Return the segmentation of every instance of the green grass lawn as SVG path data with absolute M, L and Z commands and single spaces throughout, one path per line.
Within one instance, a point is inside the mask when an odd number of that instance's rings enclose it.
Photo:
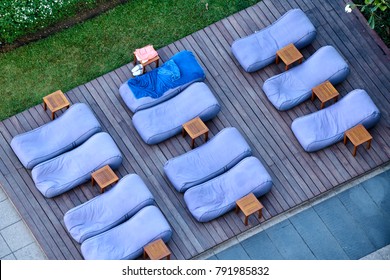
M 119 6 L 108 12 L 96 18 L 63 31 L 47 38 L 20 48 L 8 53 L 0 54 L 0 119 L 2 120 L 37 104 L 42 102 L 42 97 L 60 88 L 64 92 L 87 82 L 127 63 L 133 59 L 130 55 L 134 49 L 152 43 L 156 49 L 164 46 L 249 6 L 259 2 L 255 0 L 235 1 L 218 0 L 210 1 L 206 10 L 206 0 L 135 0 Z

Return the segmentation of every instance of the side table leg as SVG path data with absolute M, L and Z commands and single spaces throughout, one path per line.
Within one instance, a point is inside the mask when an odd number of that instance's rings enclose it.
M 314 91 L 312 91 L 311 101 L 314 101 L 315 97 Z
M 261 219 L 262 215 L 262 207 L 259 211 L 259 213 L 258 218 Z
M 55 117 L 55 112 L 52 112 L 51 117 L 53 121 Z
M 156 60 L 156 67 L 159 67 L 159 60 L 160 59 Z
M 367 149 L 370 149 L 372 140 L 371 138 L 368 142 L 367 147 Z
M 185 137 L 186 132 L 183 126 L 182 131 L 182 137 Z
M 43 101 L 43 107 L 46 112 L 47 109 L 47 105 L 45 101 Z
M 344 141 L 343 141 L 346 146 L 347 143 L 347 136 L 348 135 L 344 134 Z
M 208 132 L 206 132 L 205 135 L 205 142 L 207 142 L 208 138 Z
M 357 146 L 354 146 L 353 153 L 354 158 L 356 155 L 357 150 Z
M 320 109 L 323 109 L 324 107 L 324 102 L 321 102 L 321 106 Z
M 93 177 L 92 177 L 91 181 L 91 185 L 94 186 L 94 182 L 95 184 L 94 179 Z
M 191 147 L 193 150 L 194 146 L 195 139 L 192 139 L 191 143 Z
M 245 216 L 245 218 L 244 223 L 246 227 L 248 224 L 248 216 Z

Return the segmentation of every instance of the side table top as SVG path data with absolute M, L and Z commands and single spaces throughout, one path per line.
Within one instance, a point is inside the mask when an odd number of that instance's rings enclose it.
M 58 90 L 42 98 L 50 110 L 53 112 L 57 111 L 61 109 L 70 105 L 69 101 L 61 90 Z
M 164 258 L 170 256 L 171 252 L 163 241 L 162 239 L 159 239 L 155 241 L 150 243 L 144 247 L 144 250 L 151 260 L 159 260 Z
M 119 180 L 119 179 L 117 176 L 110 167 L 111 166 L 107 165 L 96 171 L 91 174 L 92 177 L 97 183 L 101 188 L 103 188 L 112 184 Z
M 372 139 L 372 137 L 371 135 L 362 124 L 358 124 L 358 125 L 346 131 L 345 134 L 355 146 L 357 146 L 368 141 Z
M 328 81 L 325 82 L 317 86 L 312 89 L 315 95 L 319 98 L 321 102 L 325 102 L 334 98 L 338 96 L 339 94 L 338 92 L 332 84 Z
M 197 117 L 192 120 L 184 124 L 183 127 L 192 139 L 196 138 L 201 135 L 204 134 L 210 130 L 207 127 L 199 117 Z
M 290 44 L 281 49 L 276 52 L 277 55 L 286 65 L 290 65 L 295 62 L 301 59 L 303 59 L 303 56 L 295 46 L 294 44 Z

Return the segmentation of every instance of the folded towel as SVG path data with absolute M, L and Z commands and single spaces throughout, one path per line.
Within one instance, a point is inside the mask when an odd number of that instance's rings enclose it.
M 145 62 L 157 56 L 159 54 L 153 49 L 155 48 L 151 45 L 148 45 L 144 47 L 139 49 L 137 49 L 135 50 L 135 54 L 138 61 Z

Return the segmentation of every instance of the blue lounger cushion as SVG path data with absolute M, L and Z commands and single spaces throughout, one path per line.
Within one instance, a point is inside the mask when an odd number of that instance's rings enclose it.
M 120 165 L 122 161 L 122 156 L 118 148 L 110 135 L 104 132 L 101 132 L 94 135 L 81 145 L 73 150 L 62 154 L 54 158 L 36 165 L 32 170 L 32 178 L 39 191 L 46 197 L 50 198 L 63 193 L 91 179 L 91 173 L 108 164 L 113 169 L 117 169 Z
M 141 209 L 146 206 L 155 204 L 153 196 L 141 178 L 136 174 L 129 174 L 121 179 L 114 187 L 102 194 L 86 202 L 67 211 L 64 216 L 64 222 L 67 229 L 70 234 L 77 242 L 81 243 L 87 239 L 110 229 L 130 218 Z
M 316 51 L 314 54 L 301 64 L 292 68 L 291 69 L 266 80 L 263 85 L 263 90 L 270 101 L 278 110 L 288 110 L 308 99 L 312 93 L 312 88 L 328 80 L 334 85 L 344 81 L 347 77 L 350 71 L 346 62 L 334 47 L 330 46 L 324 46 Z
M 345 132 L 349 129 L 359 124 L 363 125 L 368 129 L 374 126 L 379 122 L 381 113 L 370 97 L 367 92 L 361 89 L 356 89 L 347 94 L 346 96 L 336 103 L 324 109 L 298 118 L 293 121 L 291 127 L 294 134 L 305 151 L 312 152 L 322 149 L 342 140 Z
M 25 168 L 31 169 L 38 164 L 70 150 L 78 146 L 84 142 L 94 134 L 101 131 L 101 126 L 88 105 L 81 103 L 76 103 L 64 112 L 61 116 L 50 122 L 35 129 L 15 136 L 11 142 L 11 147 Z
M 143 253 L 143 247 L 152 242 L 161 238 L 165 243 L 169 241 L 172 235 L 172 230 L 166 219 L 159 209 L 155 206 L 146 206 L 138 212 L 131 218 L 125 222 L 109 230 L 84 241 L 81 246 L 81 251 L 84 258 L 88 260 L 112 260 L 135 259 Z
M 275 61 L 277 51 L 282 48 L 292 43 L 299 49 L 309 45 L 315 38 L 317 33 L 315 28 L 309 19 L 301 9 L 292 9 L 286 13 L 271 25 L 255 33 L 243 38 L 241 38 L 233 42 L 231 49 L 233 54 L 246 72 L 251 72 L 256 71 L 270 64 Z
M 167 85 L 167 81 L 165 80 L 160 81 L 158 73 L 161 67 L 155 69 L 140 76 L 133 78 L 136 82 L 149 90 L 167 88 L 165 92 L 159 93 L 160 97 L 154 98 L 150 96 L 146 96 L 141 98 L 136 98 L 129 86 L 128 81 L 121 85 L 119 91 L 122 98 L 129 109 L 134 113 L 140 110 L 154 106 L 176 95 L 192 83 L 203 81 L 205 78 L 205 73 L 192 52 L 188 51 L 181 51 L 170 58 L 165 64 L 169 63 L 169 61 L 173 61 L 180 71 L 180 77 L 177 79 L 173 79 L 172 82 Z
M 194 186 L 202 183 L 219 175 L 228 170 L 238 163 L 242 159 L 251 155 L 251 149 L 244 138 L 237 129 L 233 127 L 229 127 L 224 129 L 217 134 L 209 141 L 193 150 L 167 161 L 164 166 L 164 171 L 172 184 L 177 191 L 182 192 Z
M 199 83 L 194 83 L 179 94 L 168 100 L 155 106 L 136 112 L 132 119 L 133 124 L 136 129 L 146 144 L 157 144 L 181 132 L 183 124 L 196 117 L 200 117 L 203 121 L 207 121 L 215 117 L 220 110 L 220 105 L 206 84 L 201 82 Z
M 264 167 L 258 159 L 254 157 L 247 157 L 242 160 L 236 165 L 228 171 L 217 177 L 199 185 L 193 187 L 187 190 L 184 195 L 184 199 L 189 210 L 198 222 L 207 222 L 216 218 L 233 209 L 237 200 L 251 193 L 257 197 L 265 194 L 272 188 L 272 179 Z

